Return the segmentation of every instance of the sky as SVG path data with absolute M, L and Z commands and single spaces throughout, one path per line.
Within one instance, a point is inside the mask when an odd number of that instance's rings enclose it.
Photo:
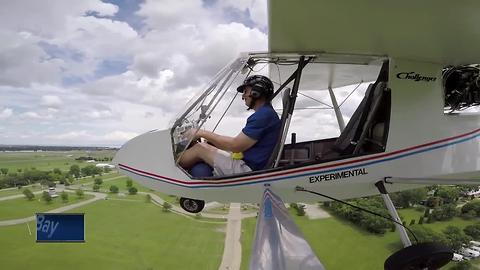
M 221 68 L 243 51 L 267 50 L 266 0 L 235 1 L 165 0 L 158 1 L 110 0 L 106 1 L 92 0 L 73 1 L 65 0 L 35 1 L 12 1 L 2 0 L 0 14 L 0 120 L 0 144 L 85 145 L 121 145 L 127 140 L 146 131 L 159 128 L 166 128 L 171 118 L 178 113 L 179 104 L 187 103 L 190 93 L 194 93 Z
M 201 90 L 222 67 L 245 51 L 266 51 L 268 47 L 267 0 L 142 0 L 84 0 L 14 1 L 0 0 L 0 82 L 0 144 L 35 145 L 118 146 L 134 137 L 150 130 L 167 128 L 171 120 L 194 94 Z M 330 127 L 327 131 L 317 130 L 329 135 L 335 135 L 336 120 L 331 116 L 318 120 Z M 306 118 L 312 113 L 304 112 Z

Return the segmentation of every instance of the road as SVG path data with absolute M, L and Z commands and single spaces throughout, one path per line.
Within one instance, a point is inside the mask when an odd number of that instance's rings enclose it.
M 223 256 L 221 266 L 220 264 L 219 270 L 233 270 L 240 269 L 241 263 L 242 248 L 241 247 L 241 219 L 242 221 L 241 207 L 240 203 L 231 203 L 228 218 Z
M 86 192 L 84 193 L 87 194 L 95 196 L 94 198 L 88 200 L 73 204 L 62 207 L 45 212 L 47 213 L 61 213 L 67 211 L 89 204 L 98 200 L 100 200 L 104 199 L 107 195 L 102 193 Z M 36 220 L 35 219 L 35 216 L 30 216 L 30 217 L 19 219 L 0 221 L 0 226 L 8 226 L 21 224 Z M 72 191 L 66 190 L 66 192 L 74 192 Z

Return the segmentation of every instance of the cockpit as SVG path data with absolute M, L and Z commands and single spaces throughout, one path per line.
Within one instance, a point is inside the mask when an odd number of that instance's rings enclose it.
M 390 91 L 388 87 L 388 59 L 380 56 L 331 54 L 318 53 L 309 55 L 265 53 L 250 53 L 241 55 L 222 69 L 200 93 L 189 101 L 186 107 L 175 119 L 171 128 L 172 145 L 174 150 L 173 154 L 177 162 L 192 142 L 186 135 L 190 129 L 203 129 L 221 134 L 233 136 L 240 132 L 248 116 L 252 112 L 247 111 L 236 88 L 249 76 L 258 74 L 268 76 L 274 84 L 274 97 L 271 102 L 281 121 L 281 134 L 267 166 L 260 173 L 266 170 L 278 170 L 282 168 L 298 167 L 386 151 L 390 113 Z M 247 174 L 255 174 L 260 172 L 256 171 Z

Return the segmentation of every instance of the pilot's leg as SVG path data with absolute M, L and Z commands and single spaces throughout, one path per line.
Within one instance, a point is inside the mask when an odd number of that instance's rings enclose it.
M 203 161 L 213 167 L 214 157 L 218 149 L 211 145 L 201 142 L 203 143 L 198 143 L 186 150 L 181 159 L 179 163 L 183 168 L 188 169 L 197 163 Z

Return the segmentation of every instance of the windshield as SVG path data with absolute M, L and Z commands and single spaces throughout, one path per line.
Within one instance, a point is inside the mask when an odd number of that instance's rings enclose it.
M 241 56 L 230 63 L 219 72 L 208 85 L 206 89 L 195 96 L 188 102 L 185 109 L 181 111 L 180 115 L 176 117 L 172 127 L 172 142 L 174 145 L 174 150 L 177 160 L 191 141 L 185 134 L 189 129 L 193 129 L 197 130 L 202 127 L 223 98 L 227 92 L 236 91 L 236 84 L 232 85 L 235 81 L 241 81 L 245 76 L 239 76 L 248 72 L 249 71 L 244 68 L 249 57 L 245 55 L 246 56 Z M 239 77 L 243 78 L 240 80 Z

